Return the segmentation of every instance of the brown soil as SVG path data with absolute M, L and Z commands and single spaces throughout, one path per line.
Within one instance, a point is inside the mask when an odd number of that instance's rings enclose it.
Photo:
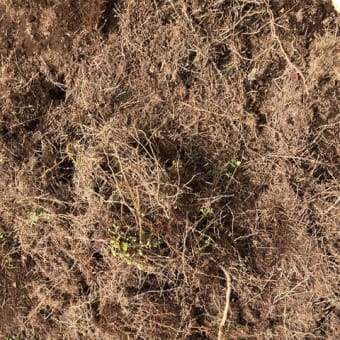
M 0 339 L 337 339 L 340 333 L 339 274 L 339 244 L 340 86 L 339 18 L 329 1 L 158 0 L 125 1 L 121 0 L 0 0 Z

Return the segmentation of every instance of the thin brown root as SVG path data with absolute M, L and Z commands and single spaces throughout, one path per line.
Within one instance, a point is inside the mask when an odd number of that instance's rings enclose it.
M 223 328 L 226 322 L 229 309 L 230 300 L 231 288 L 231 278 L 229 274 L 225 268 L 221 266 L 220 267 L 224 273 L 226 278 L 227 285 L 226 289 L 225 304 L 221 321 L 219 325 L 218 338 L 218 340 L 222 340 L 223 332 Z

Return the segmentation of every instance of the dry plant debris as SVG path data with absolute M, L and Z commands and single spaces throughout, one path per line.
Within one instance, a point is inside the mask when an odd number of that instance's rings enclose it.
M 337 339 L 340 333 L 339 276 L 340 148 L 339 91 L 340 71 L 339 18 L 330 0 L 255 0 L 59 0 L 0 0 L 0 338 L 8 339 Z

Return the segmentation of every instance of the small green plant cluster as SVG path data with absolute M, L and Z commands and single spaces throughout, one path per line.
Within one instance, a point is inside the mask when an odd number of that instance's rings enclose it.
M 45 212 L 45 210 L 41 207 L 37 207 L 39 208 L 34 209 L 31 214 L 31 218 L 33 222 L 37 222 L 41 219 Z
M 219 176 L 225 176 L 229 178 L 232 178 L 234 175 L 236 171 L 241 165 L 241 161 L 237 159 L 231 159 L 222 166 L 218 168 L 213 168 L 208 170 L 207 172 L 207 176 L 211 178 L 213 178 Z
M 109 242 L 109 246 L 112 256 L 118 258 L 123 259 L 128 265 L 135 264 L 141 268 L 143 263 L 138 262 L 137 258 L 145 260 L 145 250 L 155 249 L 159 249 L 161 245 L 162 241 L 158 238 L 150 235 L 146 237 L 144 241 L 138 240 L 138 237 L 134 235 L 130 235 L 126 232 L 122 231 L 128 228 L 122 228 L 119 226 L 115 225 L 107 230 L 110 236 Z
M 200 208 L 200 212 L 203 217 L 206 218 L 210 215 L 211 215 L 211 209 L 209 207 L 203 206 L 205 207 Z
M 222 72 L 224 75 L 228 75 L 236 71 L 238 71 L 239 67 L 237 63 L 232 63 L 225 65 L 222 70 Z
M 234 168 L 237 168 L 241 165 L 241 161 L 236 159 L 232 159 L 227 163 Z
M 84 158 L 83 155 L 79 154 L 76 154 L 78 155 L 72 157 L 71 155 L 70 159 L 71 158 L 74 165 L 76 169 L 82 168 L 80 167 L 82 166 L 84 162 Z
M 200 247 L 200 251 L 202 251 L 209 247 L 213 245 L 214 243 L 213 239 L 209 236 L 204 240 L 204 241 L 203 245 Z

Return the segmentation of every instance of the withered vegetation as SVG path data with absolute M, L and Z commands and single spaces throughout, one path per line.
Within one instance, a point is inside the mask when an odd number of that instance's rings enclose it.
M 339 19 L 329 0 L 253 0 L 59 0 L 0 0 L 0 339 L 336 339 L 339 334 L 339 181 L 340 157 L 339 82 L 340 78 Z

